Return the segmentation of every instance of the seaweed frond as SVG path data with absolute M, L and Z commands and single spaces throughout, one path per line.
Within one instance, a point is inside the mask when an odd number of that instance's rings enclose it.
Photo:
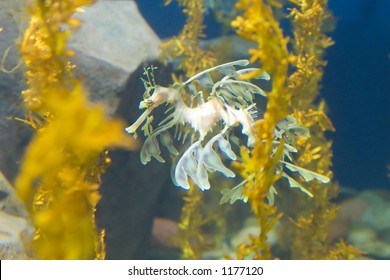
M 96 228 L 94 217 L 95 207 L 100 198 L 99 192 L 100 176 L 111 161 L 103 150 L 110 146 L 132 147 L 134 143 L 124 137 L 122 121 L 110 120 L 106 117 L 103 106 L 90 103 L 87 97 L 87 90 L 81 85 L 81 81 L 73 77 L 71 70 L 75 67 L 68 62 L 73 53 L 67 46 L 67 39 L 81 23 L 72 16 L 81 6 L 92 5 L 93 0 L 53 1 L 36 0 L 30 10 L 31 16 L 30 25 L 25 32 L 21 50 L 27 73 L 27 88 L 23 93 L 24 103 L 28 112 L 26 122 L 32 124 L 35 134 L 26 151 L 16 183 L 17 192 L 27 206 L 36 229 L 36 235 L 32 244 L 33 258 L 46 259 L 91 259 L 104 257 L 104 232 Z
M 252 151 L 242 148 L 241 153 L 243 163 L 236 165 L 244 179 L 254 174 L 253 178 L 244 185 L 244 193 L 250 203 L 259 223 L 260 231 L 259 235 L 251 238 L 251 244 L 242 244 L 237 250 L 237 258 L 244 258 L 250 256 L 256 259 L 271 259 L 271 250 L 266 238 L 268 233 L 277 220 L 281 218 L 282 214 L 278 212 L 276 207 L 267 203 L 266 199 L 272 191 L 274 183 L 282 176 L 274 171 L 283 156 L 283 141 L 274 149 L 274 131 L 278 123 L 288 115 L 288 102 L 291 97 L 291 92 L 286 88 L 288 64 L 290 57 L 287 45 L 288 41 L 274 16 L 272 6 L 261 0 L 239 0 L 236 7 L 244 12 L 231 23 L 238 34 L 244 38 L 257 43 L 258 48 L 249 50 L 251 57 L 250 62 L 260 61 L 262 68 L 257 71 L 249 73 L 243 78 L 252 78 L 260 75 L 262 71 L 266 71 L 272 76 L 272 90 L 268 95 L 268 101 L 264 119 L 257 121 L 254 132 L 256 136 L 256 143 Z
M 293 94 L 290 105 L 297 120 L 311 130 L 311 139 L 302 139 L 296 143 L 300 151 L 297 158 L 297 163 L 301 166 L 306 167 L 332 178 L 333 174 L 331 169 L 332 163 L 332 152 L 331 148 L 332 142 L 325 137 L 325 132 L 335 130 L 326 113 L 326 104 L 323 99 L 317 104 L 315 103 L 319 93 L 320 84 L 323 74 L 323 69 L 327 62 L 323 59 L 326 48 L 333 44 L 332 39 L 325 34 L 325 24 L 333 19 L 327 8 L 327 0 L 290 0 L 294 5 L 288 16 L 291 18 L 294 36 L 293 41 L 295 59 L 292 64 L 296 70 L 289 77 L 288 85 Z M 330 224 L 337 214 L 338 208 L 331 201 L 338 193 L 338 187 L 336 183 L 330 184 L 328 188 L 323 190 L 316 182 L 309 183 L 309 189 L 315 197 L 312 204 L 305 203 L 305 209 L 300 213 L 296 223 L 298 226 L 295 230 L 292 249 L 292 256 L 297 259 L 348 259 L 360 257 L 361 253 L 343 241 L 332 244 L 329 235 Z

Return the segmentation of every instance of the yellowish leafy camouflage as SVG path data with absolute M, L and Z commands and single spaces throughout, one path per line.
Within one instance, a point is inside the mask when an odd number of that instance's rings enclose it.
M 361 257 L 364 253 L 360 251 L 356 248 L 351 245 L 348 244 L 344 241 L 340 241 L 331 248 L 327 255 L 327 259 L 332 260 L 351 260 L 356 259 Z
M 262 67 L 259 71 L 248 74 L 246 78 L 254 78 L 264 70 L 270 73 L 272 80 L 272 91 L 268 95 L 269 99 L 263 121 L 258 121 L 255 129 L 257 136 L 255 148 L 250 152 L 242 148 L 243 163 L 235 165 L 245 179 L 252 174 L 257 174 L 244 187 L 244 193 L 248 197 L 261 228 L 259 236 L 251 237 L 251 244 L 242 244 L 238 247 L 237 258 L 269 259 L 271 255 L 266 236 L 274 223 L 281 215 L 274 206 L 269 206 L 265 201 L 270 188 L 278 178 L 272 171 L 278 160 L 278 152 L 271 157 L 273 131 L 275 124 L 288 114 L 292 114 L 299 123 L 310 129 L 311 138 L 297 138 L 297 147 L 300 152 L 296 161 L 297 165 L 307 168 L 328 177 L 333 177 L 330 169 L 332 156 L 331 142 L 324 137 L 324 131 L 334 131 L 334 127 L 326 114 L 326 106 L 323 100 L 316 106 L 315 101 L 319 93 L 319 86 L 323 73 L 323 68 L 326 63 L 323 59 L 324 50 L 334 42 L 323 33 L 325 21 L 330 19 L 326 0 L 290 0 L 294 5 L 288 16 L 292 23 L 293 33 L 292 50 L 287 49 L 289 38 L 284 36 L 275 15 L 283 6 L 284 1 L 256 0 L 239 0 L 236 7 L 244 12 L 231 23 L 240 36 L 257 43 L 258 48 L 249 50 L 252 62 L 259 61 Z M 308 200 L 302 205 L 307 208 L 304 213 L 310 212 L 306 216 L 302 215 L 295 224 L 297 228 L 293 239 L 292 258 L 337 258 L 343 256 L 351 257 L 356 251 L 347 246 L 337 245 L 338 250 L 330 248 L 328 226 L 337 214 L 337 208 L 330 203 L 330 199 L 337 195 L 337 185 L 326 187 L 317 182 L 311 182 L 309 191 L 315 195 L 310 204 Z M 288 77 L 289 67 L 296 70 Z
M 100 198 L 99 191 L 100 177 L 110 161 L 104 151 L 105 147 L 116 146 L 131 148 L 134 144 L 124 135 L 124 124 L 118 120 L 110 120 L 106 117 L 103 106 L 90 103 L 87 97 L 87 91 L 83 87 L 80 80 L 74 78 L 71 71 L 75 67 L 68 62 L 73 53 L 67 47 L 67 39 L 81 23 L 72 16 L 82 6 L 91 5 L 94 0 L 68 0 L 64 1 L 54 0 L 36 0 L 30 10 L 31 17 L 30 24 L 25 33 L 21 47 L 21 51 L 27 72 L 27 89 L 22 93 L 27 112 L 27 123 L 37 130 L 27 149 L 16 183 L 17 192 L 25 203 L 36 228 L 36 235 L 32 244 L 33 258 L 44 259 L 83 259 L 104 258 L 104 232 L 97 229 L 94 219 L 95 208 Z
M 259 75 L 264 71 L 268 72 L 272 78 L 272 90 L 268 95 L 268 101 L 264 119 L 257 122 L 255 127 L 256 143 L 254 149 L 250 152 L 245 149 L 241 151 L 243 162 L 235 165 L 244 178 L 250 178 L 244 188 L 244 193 L 247 197 L 257 218 L 260 229 L 259 235 L 251 237 L 251 244 L 241 244 L 236 251 L 238 259 L 248 258 L 261 259 L 271 259 L 271 250 L 267 240 L 268 233 L 277 220 L 281 218 L 282 214 L 278 212 L 276 206 L 270 206 L 266 201 L 270 188 L 280 177 L 274 173 L 275 166 L 279 161 L 283 152 L 283 140 L 277 149 L 275 155 L 271 156 L 273 148 L 273 131 L 276 124 L 288 114 L 288 103 L 292 93 L 286 88 L 288 64 L 290 58 L 287 46 L 288 39 L 284 37 L 283 32 L 273 14 L 272 6 L 261 0 L 240 0 L 236 7 L 244 12 L 233 21 L 232 25 L 240 36 L 257 43 L 258 48 L 249 50 L 251 63 L 257 61 L 261 62 L 262 68 L 248 74 L 244 78 L 253 78 Z M 251 173 L 256 175 L 250 177 Z
M 334 43 L 324 32 L 325 24 L 331 20 L 331 15 L 327 9 L 327 0 L 290 0 L 294 5 L 289 14 L 292 22 L 294 36 L 293 41 L 295 59 L 293 61 L 295 72 L 290 76 L 288 85 L 293 94 L 290 105 L 293 110 L 293 114 L 297 121 L 310 129 L 311 137 L 297 142 L 299 152 L 297 162 L 301 166 L 308 168 L 331 178 L 333 174 L 331 170 L 332 162 L 331 140 L 326 139 L 324 132 L 335 130 L 326 113 L 326 104 L 322 99 L 317 106 L 314 101 L 318 98 L 320 84 L 323 74 L 323 69 L 327 62 L 322 58 L 326 49 Z M 293 238 L 292 257 L 299 259 L 350 259 L 359 257 L 361 253 L 357 250 L 341 241 L 332 246 L 329 233 L 330 222 L 336 217 L 338 208 L 329 201 L 338 194 L 338 186 L 334 183 L 326 187 L 312 181 L 309 185 L 309 189 L 315 197 L 311 205 L 307 203 L 305 209 L 301 214 L 296 223 L 297 227 Z
M 201 229 L 205 222 L 203 215 L 199 210 L 201 205 L 203 201 L 203 194 L 197 187 L 191 187 L 184 198 L 185 203 L 182 209 L 182 212 L 179 224 L 180 231 L 179 235 L 175 238 L 174 242 L 181 248 L 181 258 L 186 259 L 200 259 L 205 240 L 206 238 L 204 234 Z

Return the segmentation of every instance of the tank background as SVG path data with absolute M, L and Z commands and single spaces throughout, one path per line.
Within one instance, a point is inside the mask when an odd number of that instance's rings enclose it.
M 390 10 L 390 1 L 384 0 L 329 0 L 329 7 L 337 20 L 335 32 L 330 33 L 336 44 L 327 50 L 326 58 L 328 62 L 325 72 L 321 96 L 325 98 L 329 106 L 329 115 L 337 131 L 329 135 L 334 141 L 333 149 L 334 153 L 334 169 L 335 179 L 345 186 L 357 189 L 374 188 L 384 188 L 389 185 L 387 176 L 389 172 L 387 166 L 390 162 L 390 102 L 389 98 L 390 90 L 390 19 L 388 15 Z M 175 2 L 168 6 L 163 5 L 164 0 L 152 0 L 144 1 L 136 0 L 141 13 L 158 35 L 162 38 L 177 35 L 186 20 Z M 207 38 L 218 37 L 221 29 L 210 12 L 205 19 Z

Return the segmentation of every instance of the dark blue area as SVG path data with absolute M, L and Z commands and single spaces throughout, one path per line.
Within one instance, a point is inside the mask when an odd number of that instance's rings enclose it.
M 177 2 L 173 0 L 170 5 L 164 6 L 164 0 L 136 0 L 139 9 L 144 17 L 159 36 L 163 39 L 173 36 L 177 35 L 181 31 L 182 27 L 185 23 L 186 19 L 182 12 L 182 9 L 178 7 Z M 205 33 L 207 36 L 207 38 L 211 38 L 215 37 L 219 35 L 221 31 L 221 27 L 216 22 L 214 17 L 211 12 L 206 14 L 204 22 L 205 26 Z
M 185 17 L 180 9 L 179 9 L 176 1 L 173 1 L 170 5 L 164 6 L 164 0 L 136 0 L 139 9 L 144 18 L 146 19 L 149 24 L 162 39 L 172 36 L 177 35 L 180 31 L 185 22 Z
M 331 35 L 336 43 L 327 52 L 328 65 L 325 69 L 322 94 L 329 104 L 330 110 L 329 115 L 336 128 L 336 132 L 333 136 L 334 142 L 334 170 L 336 178 L 343 185 L 358 188 L 375 188 L 388 186 L 387 172 L 387 166 L 390 162 L 390 152 L 389 148 L 390 138 L 390 102 L 389 98 L 390 90 L 390 18 L 390 1 L 384 0 L 330 0 L 329 5 L 337 20 L 336 30 Z
M 355 188 L 368 188 L 385 187 L 389 185 L 387 166 L 390 162 L 390 66 L 390 0 L 329 0 L 329 5 L 337 20 L 336 29 L 331 35 L 337 44 L 328 49 L 326 57 L 328 64 L 325 71 L 321 95 L 326 99 L 329 106 L 329 115 L 336 128 L 336 132 L 330 136 L 334 141 L 334 169 L 335 177 L 342 185 Z M 154 30 L 163 38 L 178 34 L 185 22 L 185 18 L 175 2 L 167 7 L 163 6 L 163 0 L 136 1 L 142 13 Z M 216 36 L 220 29 L 210 13 L 206 18 L 206 34 L 210 37 Z

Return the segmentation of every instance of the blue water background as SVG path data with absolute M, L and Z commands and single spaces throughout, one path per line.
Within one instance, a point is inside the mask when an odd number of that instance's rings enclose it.
M 336 29 L 330 34 L 335 41 L 335 45 L 328 49 L 326 56 L 328 63 L 326 67 L 321 92 L 322 97 L 326 99 L 330 109 L 329 115 L 337 131 L 328 135 L 334 142 L 333 148 L 334 154 L 333 158 L 335 178 L 341 185 L 358 189 L 375 188 L 390 188 L 387 166 L 390 162 L 390 10 L 390 0 L 329 0 L 329 6 L 337 21 Z M 165 7 L 162 0 L 137 0 L 139 8 L 145 18 L 160 37 L 164 38 L 178 34 L 185 22 L 185 18 L 175 3 Z M 216 22 L 211 14 L 206 17 L 206 33 L 209 38 L 219 36 L 220 26 Z

